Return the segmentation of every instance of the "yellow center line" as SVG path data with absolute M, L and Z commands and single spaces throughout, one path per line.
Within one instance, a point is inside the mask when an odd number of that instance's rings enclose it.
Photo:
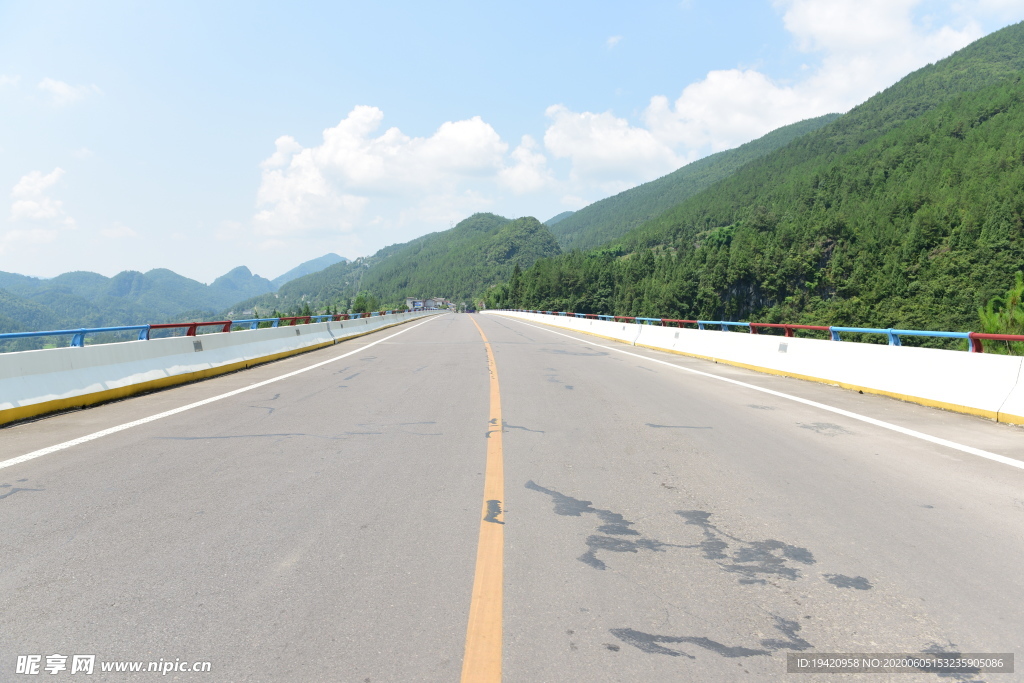
M 462 683 L 496 683 L 501 681 L 502 668 L 503 546 L 503 464 L 502 437 L 503 427 L 497 369 L 492 348 L 484 332 L 471 316 L 483 340 L 487 356 L 490 379 L 490 409 L 487 439 L 484 491 L 474 580 L 461 679 Z

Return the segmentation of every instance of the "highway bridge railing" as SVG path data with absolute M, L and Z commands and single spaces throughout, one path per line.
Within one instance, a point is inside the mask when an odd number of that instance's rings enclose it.
M 407 311 L 395 311 L 389 310 L 369 313 L 335 314 L 211 321 L 198 321 L 84 328 L 26 332 L 0 333 L 0 344 L 9 340 L 48 337 L 71 337 L 69 347 L 83 347 L 97 335 L 127 332 L 136 332 L 138 341 L 146 341 L 156 337 L 151 337 L 152 331 L 183 331 L 179 334 L 169 336 L 197 336 L 202 328 L 207 328 L 206 332 L 230 332 L 236 329 L 258 329 L 264 326 L 268 327 L 291 326 L 324 322 L 336 322 L 388 315 Z
M 1024 426 L 1024 356 L 986 353 L 983 344 L 1024 342 L 1024 336 L 969 332 L 790 324 L 721 320 L 687 320 L 568 312 L 514 311 L 486 311 L 628 344 L 733 365 L 758 372 L 818 382 L 1006 422 Z M 904 342 L 921 337 L 936 337 L 969 343 L 970 352 Z M 879 343 L 857 343 L 871 340 Z
M 731 321 L 691 320 L 622 316 L 599 314 L 508 309 L 514 312 L 554 315 L 596 320 L 634 322 L 638 324 L 681 327 L 692 324 L 702 331 L 714 326 L 723 331 L 731 331 L 733 327 L 745 330 L 752 334 L 760 334 L 762 330 L 781 330 L 784 337 L 794 337 L 797 330 L 825 332 L 831 341 L 842 341 L 841 333 L 850 333 L 874 335 L 884 335 L 889 346 L 902 346 L 900 338 L 905 336 L 958 339 L 965 339 L 968 343 L 968 351 L 974 353 L 984 353 L 984 340 L 1010 342 L 1024 342 L 1024 335 L 1016 335 L 968 332 L 960 332 L 882 328 L 863 328 L 853 327 Z
M 66 409 L 78 408 L 239 370 L 329 346 L 439 312 L 431 310 L 417 311 L 380 311 L 375 314 L 337 314 L 155 324 L 0 334 L 0 341 L 71 335 L 72 346 L 0 353 L 0 425 Z M 108 342 L 107 332 L 116 337 Z

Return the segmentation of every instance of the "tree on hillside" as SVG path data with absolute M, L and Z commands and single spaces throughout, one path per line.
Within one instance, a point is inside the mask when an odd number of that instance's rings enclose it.
M 995 296 L 990 299 L 985 307 L 977 309 L 984 333 L 1001 334 L 1024 335 L 1024 273 L 1017 271 L 1015 275 L 1015 284 L 1002 296 Z M 1024 343 L 1004 342 L 989 342 L 991 351 L 997 353 L 1009 353 L 1017 355 L 1024 355 Z
M 353 312 L 360 313 L 368 313 L 377 310 L 380 303 L 376 296 L 373 295 L 366 292 L 360 292 L 355 299 L 352 306 Z
M 513 272 L 508 285 L 509 294 L 509 298 L 511 302 L 518 304 L 522 296 L 523 284 L 522 271 L 518 262 L 514 267 Z

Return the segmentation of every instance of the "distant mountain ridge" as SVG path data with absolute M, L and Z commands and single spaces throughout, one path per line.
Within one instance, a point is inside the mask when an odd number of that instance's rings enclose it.
M 98 327 L 170 321 L 185 315 L 208 316 L 241 298 L 274 290 L 269 280 L 255 275 L 244 265 L 234 269 L 207 285 L 185 277 L 166 269 L 156 269 L 146 272 L 124 271 L 110 278 L 93 272 L 75 271 L 47 279 L 34 278 L 0 271 L 0 289 L 8 294 L 6 301 L 0 301 L 0 331 L 33 331 L 45 327 Z
M 561 221 L 566 219 L 573 215 L 575 211 L 564 211 L 549 219 L 544 221 L 544 225 L 550 227 Z
M 277 292 L 237 303 L 231 310 L 277 311 L 284 313 L 296 313 L 308 306 L 319 312 L 330 306 L 345 310 L 362 294 L 362 302 L 376 301 L 384 307 L 403 305 L 406 297 L 424 298 L 437 296 L 468 301 L 482 294 L 489 287 L 508 278 L 516 265 L 524 269 L 540 258 L 558 255 L 561 251 L 549 229 L 531 216 L 513 220 L 493 214 L 479 213 L 465 219 L 449 230 L 427 234 L 406 243 L 387 246 L 371 256 L 333 265 L 321 271 L 289 282 Z
M 307 261 L 301 264 L 270 281 L 276 290 L 286 283 L 306 275 L 318 272 L 330 266 L 340 263 L 348 262 L 348 259 L 332 252 L 318 258 Z
M 794 140 L 819 129 L 839 118 L 840 114 L 828 114 L 782 127 L 736 148 L 716 153 L 686 165 L 669 174 L 589 205 L 575 212 L 566 212 L 546 221 L 563 250 L 590 249 L 611 241 L 734 173 L 746 164 L 785 146 Z
M 128 325 L 215 317 L 237 301 L 277 291 L 274 282 L 254 274 L 246 266 L 238 266 L 207 285 L 162 268 L 146 272 L 124 271 L 109 278 L 94 272 L 76 271 L 45 279 L 0 271 L 0 332 L 39 331 L 50 329 Z M 344 258 L 333 253 L 305 262 L 276 279 L 281 281 L 300 272 L 312 273 L 319 264 L 344 262 Z

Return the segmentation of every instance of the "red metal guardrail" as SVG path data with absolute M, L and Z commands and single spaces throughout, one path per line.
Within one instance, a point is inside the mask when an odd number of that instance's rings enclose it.
M 175 323 L 153 324 L 149 326 L 150 330 L 161 329 L 171 329 L 188 328 L 184 336 L 196 336 L 197 332 L 197 328 L 208 326 L 220 326 L 222 332 L 230 332 L 233 323 L 229 320 L 225 321 L 198 322 L 186 323 Z
M 766 328 L 783 329 L 785 337 L 794 337 L 794 330 L 802 329 L 803 330 L 815 330 L 830 333 L 831 331 L 829 326 L 786 324 L 754 323 L 750 323 L 750 332 L 753 334 L 759 334 L 757 328 L 762 327 Z
M 985 333 L 970 332 L 968 336 L 970 340 L 973 352 L 984 352 L 983 340 L 1015 342 L 1024 342 L 1024 335 L 1012 335 Z

